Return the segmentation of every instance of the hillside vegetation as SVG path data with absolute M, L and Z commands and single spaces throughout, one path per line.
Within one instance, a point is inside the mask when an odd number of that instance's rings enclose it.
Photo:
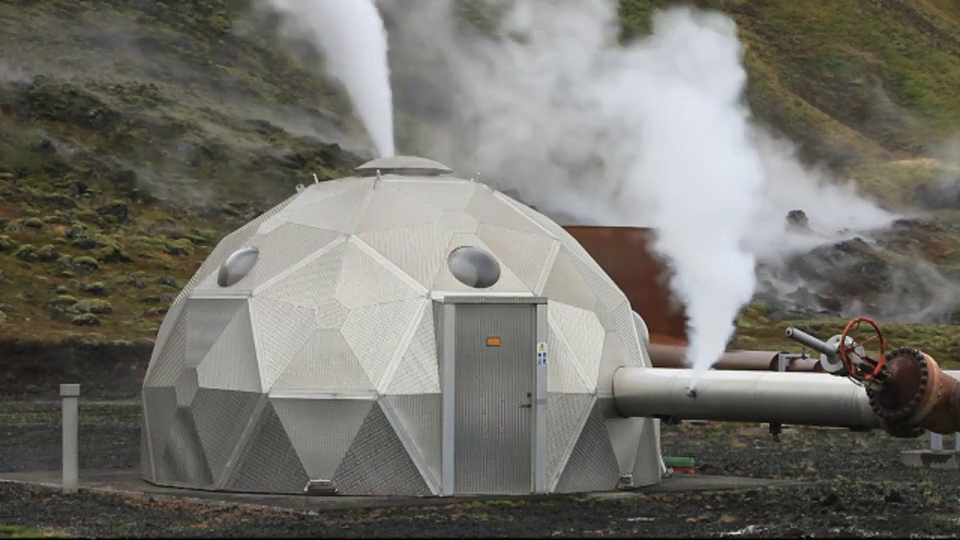
M 343 91 L 320 75 L 318 59 L 307 53 L 294 58 L 278 45 L 269 20 L 250 17 L 247 2 L 218 0 L 131 2 L 116 0 L 20 0 L 0 4 L 0 338 L 28 340 L 151 340 L 169 303 L 221 236 L 289 195 L 315 172 L 321 180 L 340 176 L 371 156 L 361 128 L 351 114 Z M 759 120 L 798 141 L 807 160 L 826 164 L 843 177 L 849 177 L 890 206 L 933 206 L 943 222 L 935 228 L 913 228 L 900 244 L 949 271 L 960 268 L 959 202 L 942 195 L 935 184 L 956 174 L 937 158 L 960 126 L 960 7 L 948 0 L 818 0 L 792 1 L 706 0 L 696 4 L 732 14 L 747 48 L 746 62 L 750 77 L 748 98 Z M 760 308 L 745 312 L 739 345 L 776 346 L 775 325 Z M 669 1 L 621 0 L 624 41 L 646 33 L 650 12 Z M 937 353 L 960 357 L 955 329 L 935 328 Z M 893 327 L 905 337 L 912 327 Z M 750 331 L 769 327 L 754 338 Z

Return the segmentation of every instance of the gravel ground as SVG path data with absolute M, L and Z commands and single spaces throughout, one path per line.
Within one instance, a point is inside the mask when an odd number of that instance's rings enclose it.
M 68 498 L 46 488 L 0 483 L 0 536 L 27 526 L 52 535 L 119 536 L 340 536 L 345 537 L 430 536 L 635 536 L 658 537 L 695 536 L 795 537 L 888 536 L 955 537 L 960 534 L 960 472 L 919 470 L 900 465 L 899 451 L 921 447 L 923 440 L 897 440 L 877 432 L 863 433 L 805 428 L 787 431 L 778 443 L 761 426 L 686 423 L 663 427 L 664 455 L 694 457 L 700 474 L 724 474 L 755 477 L 813 480 L 811 485 L 706 493 L 660 493 L 618 498 L 564 497 L 538 500 L 473 502 L 436 507 L 341 510 L 308 513 L 140 496 L 83 493 Z M 60 466 L 59 404 L 55 402 L 7 402 L 0 404 L 0 471 L 55 470 Z M 81 466 L 86 469 L 129 468 L 137 466 L 139 449 L 139 407 L 137 402 L 95 402 L 81 405 Z

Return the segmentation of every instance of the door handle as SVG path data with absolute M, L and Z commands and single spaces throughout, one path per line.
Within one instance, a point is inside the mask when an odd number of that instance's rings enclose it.
M 526 396 L 528 402 L 520 405 L 519 407 L 522 408 L 532 408 L 532 393 L 527 391 Z

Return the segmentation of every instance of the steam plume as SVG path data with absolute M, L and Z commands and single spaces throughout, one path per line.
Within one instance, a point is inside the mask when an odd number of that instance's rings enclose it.
M 858 197 L 850 190 L 833 186 L 824 173 L 805 169 L 794 156 L 792 146 L 754 125 L 742 99 L 746 78 L 734 22 L 721 14 L 676 8 L 654 14 L 651 35 L 623 47 L 616 41 L 620 20 L 614 0 L 473 0 L 469 3 L 492 15 L 492 24 L 479 29 L 463 22 L 453 1 L 411 0 L 381 4 L 390 21 L 393 53 L 405 72 L 395 77 L 397 95 L 404 108 L 429 121 L 405 143 L 456 168 L 499 180 L 547 213 L 561 213 L 584 223 L 649 226 L 660 230 L 656 248 L 675 268 L 672 290 L 686 302 L 691 343 L 688 363 L 698 370 L 708 369 L 726 347 L 737 311 L 750 299 L 756 286 L 755 265 L 889 223 L 894 217 Z M 825 229 L 820 235 L 787 231 L 785 214 L 796 207 L 806 210 Z
M 373 0 L 261 0 L 284 16 L 284 31 L 307 38 L 324 54 L 326 67 L 330 75 L 338 79 L 345 87 L 380 156 L 391 156 L 395 154 L 392 93 L 387 53 L 388 49 L 387 34 L 378 10 Z

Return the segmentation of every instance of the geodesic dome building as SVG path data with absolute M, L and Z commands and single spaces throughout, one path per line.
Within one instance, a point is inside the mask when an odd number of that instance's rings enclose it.
M 396 157 L 368 162 L 355 177 L 298 187 L 298 193 L 223 239 L 173 303 L 161 326 L 143 386 L 142 476 L 158 485 L 244 492 L 301 493 L 309 486 L 323 486 L 346 495 L 402 495 L 511 494 L 611 490 L 623 485 L 648 485 L 660 481 L 659 435 L 656 420 L 620 417 L 612 400 L 612 374 L 619 366 L 648 366 L 643 323 L 631 310 L 625 296 L 572 237 L 545 216 L 480 183 L 453 177 L 445 166 L 422 158 Z

